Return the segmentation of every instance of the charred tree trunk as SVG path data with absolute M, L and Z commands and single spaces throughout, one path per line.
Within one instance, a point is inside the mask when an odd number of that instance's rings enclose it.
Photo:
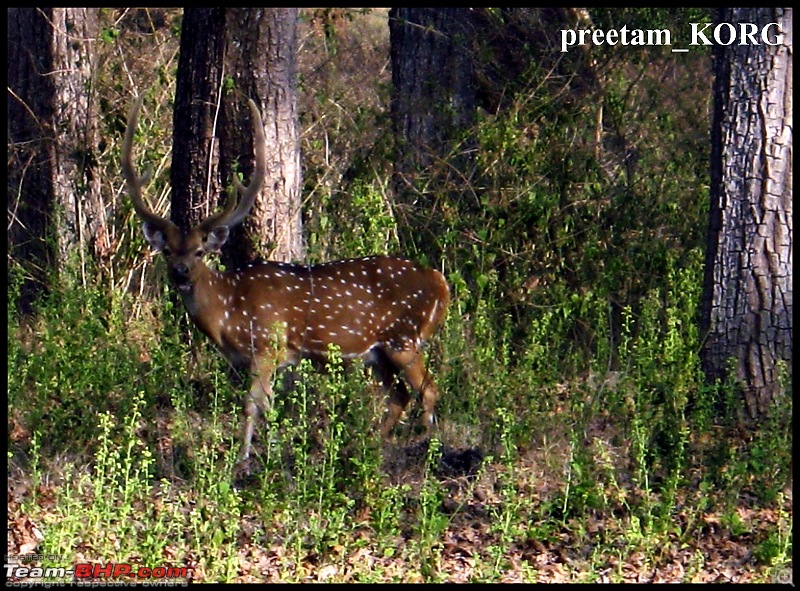
M 426 226 L 429 219 L 433 189 L 444 186 L 453 172 L 459 177 L 468 166 L 470 150 L 468 146 L 459 145 L 459 139 L 474 123 L 476 94 L 471 47 L 471 40 L 474 34 L 471 8 L 393 8 L 389 15 L 393 91 L 391 111 L 397 153 L 395 158 L 392 185 L 399 221 L 401 242 L 407 243 L 412 238 L 407 230 Z
M 219 149 L 216 133 L 219 118 L 224 44 L 225 8 L 185 8 L 183 17 L 173 122 L 173 158 L 171 170 L 171 220 L 184 230 L 196 225 L 221 205 L 218 197 L 223 193 L 219 175 Z
M 791 373 L 792 345 L 792 49 L 792 8 L 728 8 L 718 12 L 719 23 L 756 23 L 759 29 L 772 22 L 779 22 L 784 42 L 774 45 L 733 44 L 715 46 L 715 107 L 712 131 L 712 154 L 711 203 L 702 315 L 703 331 L 707 336 L 702 355 L 704 370 L 710 380 L 732 378 L 742 386 L 747 409 L 752 419 L 764 415 L 781 389 L 778 369 L 782 365 Z M 731 360 L 733 375 L 728 374 Z
M 10 257 L 24 265 L 27 275 L 21 304 L 27 307 L 41 287 L 46 286 L 48 273 L 55 268 L 66 278 L 74 274 L 85 280 L 88 254 L 97 261 L 110 255 L 104 205 L 100 196 L 96 151 L 97 141 L 96 108 L 92 93 L 93 42 L 97 36 L 97 9 L 77 8 L 13 8 L 8 10 L 8 121 L 9 161 L 8 220 Z M 66 271 L 70 262 L 78 263 Z
M 49 123 L 53 118 L 53 78 L 43 75 L 53 70 L 53 57 L 49 41 L 51 37 L 48 19 L 44 13 L 34 9 L 14 8 L 8 10 L 7 32 L 9 101 L 7 106 L 8 140 L 8 242 L 10 260 L 22 264 L 25 273 L 21 302 L 26 312 L 37 293 L 46 285 L 47 273 L 54 263 L 55 251 L 48 237 L 52 219 L 54 196 L 52 181 L 52 133 Z
M 451 154 L 453 137 L 474 122 L 475 95 L 470 47 L 471 27 L 470 8 L 397 8 L 390 11 L 389 21 L 391 44 L 392 78 L 394 91 L 391 109 L 397 140 L 404 144 L 395 165 L 395 171 L 401 185 L 408 182 L 402 177 L 428 167 L 441 158 Z

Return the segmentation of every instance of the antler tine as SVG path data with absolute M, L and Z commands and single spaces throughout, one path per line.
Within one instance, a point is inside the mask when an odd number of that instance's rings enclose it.
M 134 209 L 141 219 L 160 228 L 173 224 L 170 221 L 152 212 L 145 203 L 142 196 L 142 190 L 143 178 L 136 173 L 132 158 L 132 147 L 139 114 L 144 97 L 140 96 L 135 100 L 128 117 L 127 127 L 122 146 L 121 157 L 121 166 L 123 175 L 126 180 L 129 195 Z
M 253 205 L 266 175 L 266 138 L 260 112 L 254 101 L 251 98 L 248 102 L 252 117 L 255 136 L 254 150 L 255 154 L 255 170 L 247 188 L 234 176 L 233 181 L 237 190 L 241 195 L 241 199 L 235 209 L 236 199 L 231 198 L 223 211 L 209 217 L 201 223 L 202 227 L 209 229 L 219 226 L 233 227 L 239 223 L 246 217 Z

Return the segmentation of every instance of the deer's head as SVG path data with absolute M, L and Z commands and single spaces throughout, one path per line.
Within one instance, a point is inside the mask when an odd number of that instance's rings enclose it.
M 222 211 L 210 216 L 188 231 L 183 231 L 170 220 L 153 213 L 144 202 L 142 195 L 143 179 L 136 173 L 132 158 L 132 148 L 138 116 L 143 98 L 139 97 L 132 107 L 122 148 L 122 171 L 127 183 L 128 190 L 134 209 L 143 222 L 143 230 L 146 239 L 152 248 L 163 253 L 167 259 L 170 281 L 181 293 L 188 294 L 207 269 L 203 260 L 206 253 L 218 253 L 227 240 L 230 228 L 242 222 L 248 214 L 263 183 L 266 171 L 266 140 L 260 113 L 254 102 L 249 101 L 255 136 L 255 170 L 249 185 L 245 187 L 234 177 L 234 183 L 241 198 L 238 203 L 234 196 Z

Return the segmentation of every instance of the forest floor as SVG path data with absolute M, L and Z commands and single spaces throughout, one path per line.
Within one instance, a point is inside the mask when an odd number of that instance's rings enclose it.
M 572 517 L 556 516 L 562 484 L 549 468 L 557 451 L 551 446 L 516 458 L 513 489 L 520 502 L 510 503 L 500 484 L 507 467 L 497 463 L 475 471 L 482 457 L 474 450 L 444 449 L 445 463 L 437 478 L 442 490 L 438 510 L 446 519 L 431 539 L 427 564 L 420 565 L 420 533 L 401 519 L 394 535 L 376 535 L 369 507 L 362 507 L 337 542 L 330 545 L 323 554 L 288 542 L 299 524 L 277 516 L 268 525 L 256 509 L 241 511 L 234 563 L 239 562 L 229 582 L 468 582 L 489 580 L 506 582 L 792 582 L 792 567 L 772 569 L 759 560 L 757 548 L 769 543 L 776 530 L 792 527 L 791 489 L 787 489 L 781 505 L 765 508 L 743 493 L 733 506 L 713 492 L 686 485 L 677 495 L 668 525 L 655 534 L 653 524 L 642 524 L 629 507 L 642 505 L 642 492 L 617 478 L 608 488 L 603 510 L 583 507 Z M 8 555 L 38 554 L 44 524 L 58 517 L 54 510 L 62 494 L 55 480 L 40 482 L 34 491 L 28 478 L 18 472 L 8 480 Z M 395 484 L 406 484 L 408 494 L 418 494 L 424 484 L 420 470 L 425 454 L 424 448 L 410 446 L 386 461 L 387 477 Z M 164 564 L 190 567 L 189 581 L 213 581 L 202 558 L 188 553 L 180 538 L 165 547 Z M 91 541 L 77 542 L 73 561 L 103 564 L 110 560 L 94 551 Z M 133 565 L 141 561 L 135 556 L 127 557 Z M 154 492 L 152 503 L 163 502 Z M 38 559 L 25 564 L 39 567 Z

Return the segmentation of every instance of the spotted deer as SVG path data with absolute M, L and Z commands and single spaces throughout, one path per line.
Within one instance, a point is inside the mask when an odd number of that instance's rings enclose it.
M 180 295 L 191 319 L 233 365 L 248 367 L 253 381 L 245 402 L 245 419 L 240 461 L 249 458 L 254 430 L 259 413 L 267 411 L 271 403 L 273 372 L 306 357 L 325 362 L 330 345 L 336 345 L 344 359 L 361 358 L 375 373 L 390 399 L 380 433 L 386 439 L 410 400 L 408 389 L 398 377 L 400 373 L 422 399 L 422 421 L 428 432 L 435 422 L 434 409 L 439 394 L 423 362 L 423 344 L 444 321 L 449 301 L 449 288 L 442 273 L 394 256 L 375 256 L 310 265 L 269 262 L 252 263 L 236 271 L 218 272 L 204 263 L 206 253 L 218 253 L 228 238 L 230 228 L 245 220 L 265 179 L 267 150 L 264 129 L 259 111 L 252 99 L 249 103 L 255 137 L 255 169 L 248 187 L 233 179 L 241 199 L 231 198 L 225 208 L 187 231 L 152 212 L 144 202 L 142 192 L 143 179 L 137 175 L 132 159 L 132 146 L 142 99 L 138 98 L 131 110 L 122 147 L 121 166 L 134 210 L 142 220 L 144 236 L 152 248 L 166 257 L 169 280 Z

